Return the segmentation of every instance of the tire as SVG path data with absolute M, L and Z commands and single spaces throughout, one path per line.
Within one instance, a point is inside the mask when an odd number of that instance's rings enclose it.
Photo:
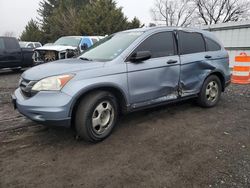
M 198 104 L 202 107 L 208 108 L 216 106 L 219 101 L 221 95 L 222 89 L 222 85 L 220 80 L 216 75 L 212 75 L 208 77 L 207 77 L 203 84 L 203 85 L 200 92 L 197 100 Z
M 75 121 L 75 126 L 78 137 L 79 135 L 83 139 L 88 142 L 96 143 L 101 141 L 108 137 L 111 133 L 116 124 L 118 116 L 118 106 L 116 98 L 111 93 L 104 91 L 96 91 L 89 94 L 81 100 L 76 112 Z

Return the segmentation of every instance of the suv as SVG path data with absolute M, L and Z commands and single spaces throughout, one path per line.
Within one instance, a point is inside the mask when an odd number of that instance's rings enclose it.
M 117 121 L 119 114 L 191 98 L 197 98 L 198 104 L 204 107 L 213 107 L 218 103 L 221 93 L 229 85 L 230 81 L 229 59 L 228 54 L 217 39 L 209 32 L 200 30 L 183 28 L 156 27 L 152 28 L 142 28 L 120 32 L 107 37 L 86 51 L 78 58 L 61 60 L 31 68 L 22 74 L 19 87 L 12 96 L 14 105 L 22 114 L 35 121 L 44 124 L 52 124 L 62 126 L 72 126 L 76 129 L 77 135 L 91 142 L 98 142 L 109 136 Z

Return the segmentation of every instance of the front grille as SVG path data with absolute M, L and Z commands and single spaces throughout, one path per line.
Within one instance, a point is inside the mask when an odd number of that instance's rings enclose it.
M 33 57 L 34 62 L 39 63 L 45 63 L 57 60 L 59 59 L 59 55 L 57 51 L 47 50 L 35 50 Z
M 28 97 L 28 98 L 33 96 L 37 93 L 33 91 L 32 92 L 32 87 L 38 82 L 36 81 L 30 81 L 26 79 L 21 78 L 20 83 L 19 81 L 19 86 L 23 95 L 26 97 Z

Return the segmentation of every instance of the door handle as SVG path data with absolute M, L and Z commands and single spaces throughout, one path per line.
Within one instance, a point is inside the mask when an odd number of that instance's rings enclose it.
M 177 60 L 171 60 L 167 61 L 167 64 L 174 64 L 178 62 Z
M 212 58 L 212 56 L 208 55 L 206 55 L 205 58 L 208 59 Z

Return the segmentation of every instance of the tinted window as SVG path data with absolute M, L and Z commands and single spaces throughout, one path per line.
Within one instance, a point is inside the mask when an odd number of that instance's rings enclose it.
M 179 36 L 180 53 L 183 54 L 189 54 L 193 53 L 204 52 L 205 50 L 205 44 L 204 40 L 202 36 L 202 34 L 198 33 L 190 32 L 186 32 L 180 31 L 178 36 Z
M 142 43 L 139 46 L 136 50 L 136 52 L 141 51 L 150 51 L 153 59 L 154 58 L 168 56 L 175 55 L 175 47 L 174 40 L 172 32 L 163 32 L 152 35 L 148 38 Z
M 221 46 L 216 42 L 213 40 L 209 38 L 205 37 L 205 39 L 207 47 L 207 51 L 217 51 L 221 50 Z
M 11 38 L 5 38 L 5 45 L 6 49 L 19 49 L 19 45 L 16 40 L 17 39 Z
M 4 39 L 2 38 L 0 38 L 0 49 L 5 49 Z

